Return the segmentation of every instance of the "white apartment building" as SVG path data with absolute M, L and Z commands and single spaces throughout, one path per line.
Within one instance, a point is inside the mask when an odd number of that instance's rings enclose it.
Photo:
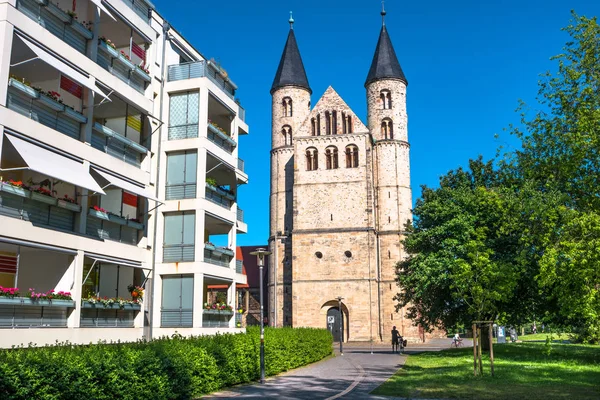
M 247 283 L 239 262 L 235 261 L 236 234 L 248 232 L 236 200 L 239 185 L 249 181 L 238 155 L 238 137 L 249 132 L 243 109 L 235 100 L 236 86 L 218 64 L 205 58 L 156 12 L 150 2 L 142 0 L 0 0 L 0 243 L 0 347 L 32 343 L 41 345 L 64 341 L 88 343 L 100 340 L 126 341 L 172 334 L 203 334 L 238 330 L 240 316 L 231 311 L 204 310 L 204 303 L 214 302 L 216 292 L 234 310 L 238 301 L 236 287 Z M 133 292 L 133 287 L 142 287 L 145 293 Z

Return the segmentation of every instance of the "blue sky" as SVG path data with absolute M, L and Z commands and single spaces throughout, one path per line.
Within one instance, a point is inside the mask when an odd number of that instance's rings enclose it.
M 589 17 L 600 14 L 600 0 L 426 0 L 418 2 L 387 0 L 386 24 L 398 57 L 409 83 L 407 97 L 413 198 L 420 196 L 420 185 L 436 186 L 440 176 L 478 156 L 493 157 L 499 145 L 519 145 L 502 130 L 510 123 L 518 123 L 519 117 L 514 111 L 520 98 L 534 106 L 539 73 L 555 68 L 549 57 L 559 54 L 568 37 L 561 29 L 569 23 L 571 9 Z M 159 12 L 205 56 L 219 61 L 239 87 L 238 96 L 246 111 L 251 134 L 241 138 L 240 157 L 245 160 L 250 183 L 240 189 L 240 207 L 244 210 L 250 233 L 238 236 L 239 245 L 266 243 L 268 239 L 271 113 L 270 89 L 289 29 L 287 21 L 291 9 L 294 13 L 296 36 L 313 93 L 312 104 L 316 102 L 329 85 L 333 86 L 362 120 L 366 123 L 366 105 L 364 83 L 373 55 L 381 25 L 380 0 L 364 0 L 216 1 L 153 0 Z

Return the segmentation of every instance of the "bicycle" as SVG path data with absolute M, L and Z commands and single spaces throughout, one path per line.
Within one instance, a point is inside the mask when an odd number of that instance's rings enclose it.
M 453 340 L 451 343 L 451 348 L 454 347 L 456 348 L 463 347 L 463 344 L 462 339 L 460 340 Z

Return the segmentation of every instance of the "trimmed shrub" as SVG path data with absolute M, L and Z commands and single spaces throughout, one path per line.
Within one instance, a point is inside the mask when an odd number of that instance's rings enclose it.
M 66 343 L 58 343 L 54 346 L 21 348 L 0 350 L 0 400 L 25 399 L 87 399 L 91 400 L 134 399 L 191 399 L 232 385 L 254 381 L 259 378 L 259 355 L 260 341 L 258 328 L 249 328 L 246 334 L 231 334 L 185 338 L 177 335 L 148 342 L 142 341 L 134 343 L 104 343 L 76 346 Z M 272 375 L 320 360 L 332 353 L 332 336 L 327 330 L 307 328 L 265 328 L 265 341 L 266 375 Z

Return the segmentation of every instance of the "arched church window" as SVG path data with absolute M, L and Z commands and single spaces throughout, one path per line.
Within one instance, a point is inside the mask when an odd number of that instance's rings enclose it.
M 311 118 L 311 134 L 312 136 L 316 136 L 316 120 L 313 116 L 313 118 Z
M 282 100 L 283 112 L 283 116 L 286 117 L 291 117 L 293 114 L 293 108 L 292 99 L 289 97 L 284 97 Z
M 306 149 L 306 170 L 309 171 L 313 171 L 318 169 L 318 153 L 316 148 L 311 148 Z
M 316 125 L 316 136 L 320 136 L 320 114 L 317 114 Z
M 358 167 L 358 147 L 355 145 L 347 145 L 346 148 L 345 154 L 346 158 L 346 168 L 354 168 Z
M 380 101 L 383 109 L 391 109 L 392 107 L 391 93 L 389 90 L 385 89 L 380 91 Z
M 353 132 L 352 119 L 351 115 L 347 115 L 346 118 L 346 132 L 344 133 L 351 133 Z
M 331 115 L 329 111 L 326 111 L 325 114 L 326 133 L 326 135 L 331 135 Z
M 387 118 L 382 121 L 381 128 L 381 134 L 384 139 L 393 139 L 393 123 L 391 119 Z
M 326 149 L 326 169 L 337 169 L 338 167 L 338 151 L 336 147 L 335 146 L 331 146 L 327 148 Z
M 291 146 L 292 144 L 292 129 L 289 125 L 285 125 L 282 129 L 282 134 L 284 137 L 284 145 L 287 146 Z
M 337 111 L 333 110 L 335 111 L 332 111 L 332 115 L 331 130 L 332 134 L 337 134 Z

